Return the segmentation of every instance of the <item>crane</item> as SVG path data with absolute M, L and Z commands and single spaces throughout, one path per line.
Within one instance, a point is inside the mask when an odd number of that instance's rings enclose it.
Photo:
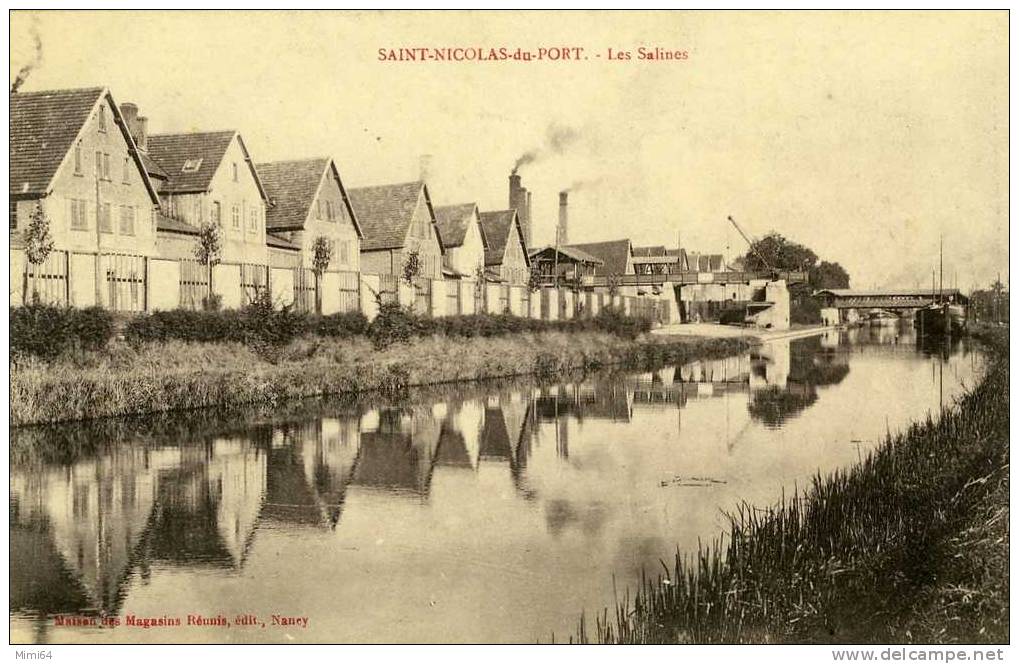
M 756 249 L 756 240 L 748 235 L 737 223 L 731 215 L 726 218 L 728 219 L 747 243 L 752 251 L 758 256 L 766 268 L 770 271 L 774 271 L 774 270 L 763 255 Z

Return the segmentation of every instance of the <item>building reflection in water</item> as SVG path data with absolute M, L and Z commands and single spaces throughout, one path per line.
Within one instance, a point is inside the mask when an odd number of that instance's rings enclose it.
M 263 530 L 303 531 L 341 529 L 351 491 L 427 503 L 437 468 L 448 478 L 506 468 L 516 497 L 529 502 L 540 500 L 548 534 L 558 537 L 574 530 L 592 537 L 610 522 L 612 511 L 605 498 L 594 494 L 579 502 L 550 490 L 549 464 L 558 464 L 558 473 L 581 472 L 607 460 L 571 455 L 571 440 L 589 423 L 627 428 L 645 412 L 666 408 L 682 411 L 693 401 L 743 394 L 752 418 L 774 427 L 812 404 L 820 387 L 838 383 L 849 371 L 827 337 L 813 339 L 804 351 L 776 342 L 734 357 L 696 361 L 639 374 L 610 374 L 574 383 L 470 391 L 424 404 L 367 408 L 356 406 L 276 421 L 206 424 L 201 431 L 189 431 L 187 423 L 178 423 L 167 441 L 151 432 L 111 434 L 111 444 L 75 459 L 56 462 L 29 458 L 13 465 L 10 482 L 12 611 L 45 616 L 60 613 L 118 614 L 131 578 L 145 579 L 165 568 L 207 568 L 229 573 L 243 569 Z M 547 468 L 534 476 L 528 471 L 533 457 L 540 450 Z

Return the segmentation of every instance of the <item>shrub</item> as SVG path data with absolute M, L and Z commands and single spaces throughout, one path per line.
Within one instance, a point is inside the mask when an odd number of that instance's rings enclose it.
M 405 342 L 420 332 L 418 317 L 411 310 L 396 303 L 381 303 L 378 314 L 368 329 L 368 336 L 376 349 L 382 349 L 399 342 Z
M 347 312 L 320 316 L 313 321 L 312 326 L 313 331 L 316 335 L 325 337 L 346 338 L 367 335 L 369 325 L 366 317 L 360 312 Z
M 115 332 L 112 313 L 97 307 L 80 309 L 37 303 L 27 305 L 10 309 L 10 346 L 12 354 L 32 355 L 44 359 L 52 359 L 66 352 L 76 349 L 96 351 L 105 348 Z

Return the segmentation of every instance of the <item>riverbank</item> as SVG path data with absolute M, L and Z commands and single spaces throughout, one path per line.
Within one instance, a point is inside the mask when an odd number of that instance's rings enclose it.
M 761 343 L 769 341 L 784 339 L 794 339 L 818 335 L 834 328 L 815 325 L 803 326 L 795 326 L 785 330 L 772 330 L 707 323 L 685 323 L 665 326 L 655 329 L 652 334 L 665 338 L 675 338 L 692 337 L 726 339 L 742 339 L 752 343 Z
M 983 380 L 951 409 L 890 438 L 858 466 L 815 479 L 811 488 L 768 509 L 745 505 L 731 516 L 731 528 L 723 539 L 689 557 L 679 555 L 663 575 L 643 579 L 634 597 L 590 620 L 583 619 L 573 640 L 618 643 L 1008 643 L 1008 610 L 1009 364 L 1007 331 L 983 330 L 978 335 L 988 349 L 989 365 Z
M 630 368 L 649 368 L 656 365 L 729 355 L 747 348 L 740 339 L 661 339 L 646 335 L 634 341 L 600 332 L 548 332 L 472 338 L 437 336 L 414 339 L 377 351 L 367 339 L 301 338 L 269 354 L 239 343 L 190 343 L 170 341 L 132 345 L 117 341 L 102 351 L 50 361 L 26 360 L 11 365 L 10 394 L 11 426 L 15 426 L 246 404 L 271 406 L 292 399 L 332 394 L 371 392 L 391 394 L 416 386 L 532 374 L 547 376 L 614 365 Z

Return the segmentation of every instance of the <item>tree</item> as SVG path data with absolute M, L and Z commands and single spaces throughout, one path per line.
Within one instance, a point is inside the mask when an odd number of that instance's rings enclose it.
M 206 309 L 218 309 L 218 299 L 213 290 L 213 268 L 220 263 L 222 247 L 221 228 L 217 222 L 208 222 L 199 228 L 198 243 L 194 251 L 195 258 L 206 267 L 208 275 L 208 296 L 203 300 L 203 304 Z
M 846 270 L 837 262 L 822 261 L 810 270 L 808 277 L 808 282 L 814 290 L 841 288 L 849 288 L 850 284 L 849 276 Z
M 333 256 L 333 243 L 324 236 L 318 236 L 314 241 L 312 245 L 312 258 L 313 270 L 316 276 L 316 312 L 321 313 L 322 306 L 321 299 L 321 279 L 322 275 L 328 268 Z
M 408 285 L 413 285 L 415 278 L 419 275 L 421 268 L 420 256 L 418 250 L 412 250 L 407 255 L 403 268 L 403 279 Z
M 619 292 L 622 281 L 622 275 L 614 272 L 611 274 L 607 275 L 607 289 L 610 296 L 615 297 Z
M 754 242 L 748 252 L 742 259 L 746 271 L 765 271 L 770 268 L 781 270 L 801 270 L 808 271 L 816 264 L 818 257 L 813 251 L 804 246 L 789 240 L 774 231 Z
M 42 207 L 41 202 L 37 202 L 29 221 L 29 225 L 24 234 L 26 257 L 32 266 L 31 279 L 32 300 L 38 300 L 38 294 L 35 287 L 36 274 L 39 270 L 38 266 L 46 261 L 54 248 L 54 243 L 49 228 L 50 222 Z

